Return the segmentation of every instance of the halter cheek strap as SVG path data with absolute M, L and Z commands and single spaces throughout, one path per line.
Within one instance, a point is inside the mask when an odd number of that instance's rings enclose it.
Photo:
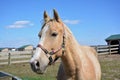
M 64 46 L 62 46 L 56 50 L 51 50 L 50 52 L 46 49 L 40 44 L 39 43 L 37 47 L 41 48 L 44 52 L 44 53 L 52 55 L 60 51 L 63 47 Z
M 59 48 L 58 49 L 49 51 L 46 49 L 40 44 L 39 43 L 37 47 L 41 48 L 47 56 L 49 60 L 49 65 L 53 64 L 55 62 L 60 58 L 58 57 L 56 57 L 53 61 L 52 55 L 56 54 L 58 52 L 62 49 L 62 56 L 64 53 L 64 47 L 65 47 L 63 43 L 62 42 L 62 46 Z M 49 56 L 48 57 L 48 55 L 49 55 Z

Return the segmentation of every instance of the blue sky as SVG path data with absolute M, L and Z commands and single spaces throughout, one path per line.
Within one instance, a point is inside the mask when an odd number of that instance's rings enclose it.
M 46 10 L 51 18 L 53 15 L 53 9 L 55 9 L 58 11 L 59 15 L 64 22 L 71 30 L 76 38 L 80 44 L 85 45 L 102 45 L 106 44 L 105 39 L 106 38 L 111 35 L 114 34 L 120 34 L 120 0 L 0 0 L 0 47 L 19 47 L 23 45 L 31 44 L 35 46 L 37 45 L 39 40 L 38 36 L 38 32 L 39 32 L 42 25 L 43 15 L 44 10 Z

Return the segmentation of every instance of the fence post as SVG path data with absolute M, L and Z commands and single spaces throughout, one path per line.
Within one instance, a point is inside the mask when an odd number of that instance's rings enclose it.
M 31 58 L 32 56 L 33 58 L 34 50 L 32 50 L 31 54 Z
M 11 53 L 8 53 L 8 65 L 12 64 L 11 63 Z
M 98 46 L 95 47 L 97 54 L 98 52 Z
M 119 41 L 118 50 L 118 54 L 120 54 L 120 39 Z
M 109 54 L 111 55 L 111 45 L 109 44 L 108 46 L 109 50 Z

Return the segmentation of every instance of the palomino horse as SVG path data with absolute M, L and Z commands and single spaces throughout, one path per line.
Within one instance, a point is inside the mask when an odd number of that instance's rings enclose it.
M 31 60 L 30 61 L 31 67 L 33 71 L 39 74 L 43 74 L 48 66 L 53 64 L 58 58 L 61 58 L 61 64 L 59 68 L 57 79 L 60 80 L 100 80 L 101 78 L 101 70 L 99 62 L 97 58 L 97 54 L 95 50 L 93 48 L 85 46 L 80 46 L 74 37 L 72 33 L 67 26 L 63 23 L 58 15 L 58 13 L 54 10 L 53 9 L 54 14 L 54 18 L 52 20 L 47 14 L 45 10 L 44 15 L 44 24 L 42 27 L 41 31 L 39 32 L 39 36 L 41 39 L 36 49 L 36 51 Z

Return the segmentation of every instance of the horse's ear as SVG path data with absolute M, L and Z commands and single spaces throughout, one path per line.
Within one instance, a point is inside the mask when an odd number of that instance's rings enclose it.
M 48 12 L 44 11 L 44 21 L 46 22 L 50 20 L 50 18 L 47 13 Z
M 59 16 L 58 15 L 57 11 L 55 9 L 53 10 L 54 14 L 54 19 L 58 22 L 62 21 L 61 20 Z

